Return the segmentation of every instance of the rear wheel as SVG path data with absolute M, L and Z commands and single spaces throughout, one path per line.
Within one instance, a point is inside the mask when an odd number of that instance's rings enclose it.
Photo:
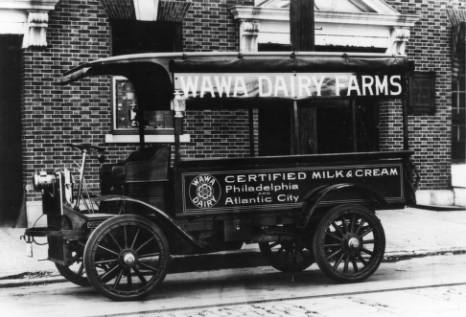
M 259 247 L 262 255 L 266 257 L 272 267 L 284 272 L 299 272 L 304 270 L 310 266 L 314 261 L 312 251 L 304 244 L 302 240 L 298 238 L 293 238 L 295 239 L 271 242 L 260 242 Z
M 132 300 L 141 298 L 146 295 L 162 282 L 166 274 L 169 257 L 169 246 L 164 233 L 156 225 L 145 218 L 135 215 L 121 215 L 106 220 L 93 231 L 89 238 L 84 251 L 84 264 L 90 283 L 101 293 L 114 300 Z
M 385 247 L 385 237 L 383 228 L 378 218 L 368 208 L 358 205 L 340 205 L 329 210 L 320 221 L 314 236 L 313 243 L 313 247 L 315 258 L 322 272 L 330 278 L 337 281 L 344 282 L 356 282 L 366 279 L 375 272 L 383 258 Z

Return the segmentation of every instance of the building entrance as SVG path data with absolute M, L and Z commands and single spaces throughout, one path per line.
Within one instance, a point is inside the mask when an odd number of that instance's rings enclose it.
M 274 111 L 265 111 L 259 107 L 259 155 L 274 155 L 333 153 L 341 153 L 371 151 L 378 151 L 378 109 L 376 100 L 338 99 L 330 99 L 328 100 L 298 101 L 294 111 L 292 101 L 271 102 L 261 107 L 273 107 Z
M 20 100 L 21 72 L 20 68 L 21 62 L 21 36 L 10 36 L 2 35 L 0 38 L 0 226 L 11 226 L 15 224 L 19 215 L 23 197 L 21 147 L 21 107 Z

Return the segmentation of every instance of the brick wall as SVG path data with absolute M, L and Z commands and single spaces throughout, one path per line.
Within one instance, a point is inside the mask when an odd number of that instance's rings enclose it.
M 234 5 L 253 5 L 255 0 L 194 0 L 188 12 L 183 24 L 184 50 L 187 51 L 237 51 L 239 47 L 239 40 L 238 29 L 228 9 Z
M 188 112 L 186 126 L 186 131 L 191 134 L 191 143 L 182 146 L 183 152 L 183 157 L 210 158 L 244 157 L 249 155 L 249 119 L 247 110 L 223 111 L 217 111 L 206 110 L 202 111 L 194 111 Z
M 379 109 L 379 121 L 378 125 L 379 137 L 379 151 L 396 151 L 403 150 L 403 132 L 402 109 L 402 104 L 400 100 L 386 100 L 378 103 L 377 105 Z
M 225 111 L 210 111 L 188 111 L 187 116 L 186 132 L 191 134 L 191 144 L 182 146 L 182 153 L 185 157 L 218 158 L 249 156 L 249 122 L 247 110 Z M 239 51 L 239 44 L 238 28 L 228 8 L 234 5 L 254 5 L 254 0 L 198 0 L 193 2 L 183 23 L 183 51 Z
M 411 37 L 408 42 L 407 51 L 409 58 L 415 62 L 416 71 L 435 71 L 436 77 L 436 113 L 432 115 L 410 116 L 408 120 L 409 132 L 409 145 L 415 152 L 415 159 L 422 176 L 421 189 L 442 189 L 450 187 L 451 133 L 451 66 L 450 43 L 450 26 L 446 11 L 447 6 L 460 4 L 466 4 L 464 0 L 387 0 L 386 2 L 402 13 L 419 15 L 420 19 L 411 30 Z M 396 122 L 401 120 L 400 111 L 395 110 L 390 113 L 390 121 L 394 118 Z
M 49 15 L 48 44 L 47 48 L 29 48 L 24 51 L 24 85 L 22 94 L 23 174 L 25 184 L 31 184 L 31 177 L 34 171 L 44 168 L 49 169 L 70 165 L 73 160 L 79 161 L 79 154 L 65 145 L 70 142 L 103 145 L 106 149 L 107 162 L 113 162 L 124 159 L 129 153 L 137 148 L 137 144 L 104 144 L 104 135 L 112 130 L 112 95 L 110 78 L 101 77 L 88 78 L 66 86 L 57 85 L 56 82 L 65 71 L 82 63 L 111 55 L 111 31 L 106 12 L 99 0 L 61 0 Z M 220 157 L 243 156 L 249 154 L 248 123 L 247 111 L 239 110 L 231 112 L 193 111 L 189 112 L 186 124 L 186 132 L 192 134 L 192 144 L 182 146 L 185 157 Z M 233 3 L 252 4 L 253 1 L 214 0 L 216 1 L 194 0 L 183 26 L 185 51 L 238 50 L 237 29 L 228 9 Z M 92 158 L 87 175 L 88 183 L 94 191 L 98 190 L 98 174 L 99 163 Z M 39 193 L 27 191 L 28 200 L 35 200 L 39 198 Z
M 61 0 L 50 14 L 47 38 L 49 46 L 45 48 L 29 48 L 24 51 L 23 122 L 23 159 L 25 184 L 30 184 L 33 171 L 42 168 L 55 168 L 78 158 L 66 144 L 72 142 L 102 143 L 102 130 L 107 131 L 110 126 L 111 117 L 107 115 L 111 93 L 109 80 L 101 79 L 88 79 L 72 85 L 60 86 L 56 84 L 62 73 L 85 61 L 108 56 L 110 52 L 110 37 L 109 26 L 104 12 L 98 0 Z M 34 198 L 38 193 L 28 192 L 29 199 Z M 97 171 L 94 161 L 92 174 Z
M 249 153 L 248 110 L 238 110 L 236 111 L 188 111 L 187 116 L 186 132 L 191 134 L 191 144 L 182 147 L 184 157 L 218 158 L 247 156 Z M 183 23 L 183 45 L 184 51 L 239 51 L 239 41 L 238 28 L 228 8 L 234 5 L 253 5 L 254 0 L 198 0 L 193 2 Z

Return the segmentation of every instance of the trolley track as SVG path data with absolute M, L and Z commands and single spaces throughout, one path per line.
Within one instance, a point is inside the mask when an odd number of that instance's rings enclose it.
M 395 292 L 399 291 L 418 290 L 424 289 L 445 287 L 466 286 L 466 282 L 460 282 L 454 283 L 433 284 L 414 286 L 380 289 L 360 291 L 340 292 L 334 292 L 325 294 L 321 294 L 302 296 L 286 297 L 266 299 L 237 301 L 225 303 L 205 305 L 179 307 L 175 308 L 157 309 L 133 312 L 112 314 L 94 315 L 88 317 L 114 317 L 133 316 L 136 314 L 139 316 L 143 316 L 149 314 L 176 312 L 181 312 L 195 310 L 201 310 L 213 308 L 246 305 L 252 305 L 291 301 L 325 298 L 338 297 L 343 297 L 359 295 Z

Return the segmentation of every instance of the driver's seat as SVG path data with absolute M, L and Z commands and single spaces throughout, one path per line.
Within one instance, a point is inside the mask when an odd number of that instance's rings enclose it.
M 165 187 L 168 181 L 168 174 L 170 155 L 170 146 L 164 146 L 160 147 L 151 147 L 136 151 L 130 154 L 126 160 L 113 164 L 106 164 L 101 167 L 101 191 L 103 195 L 114 194 L 121 194 L 126 195 L 143 200 L 160 208 L 164 208 L 165 192 Z

